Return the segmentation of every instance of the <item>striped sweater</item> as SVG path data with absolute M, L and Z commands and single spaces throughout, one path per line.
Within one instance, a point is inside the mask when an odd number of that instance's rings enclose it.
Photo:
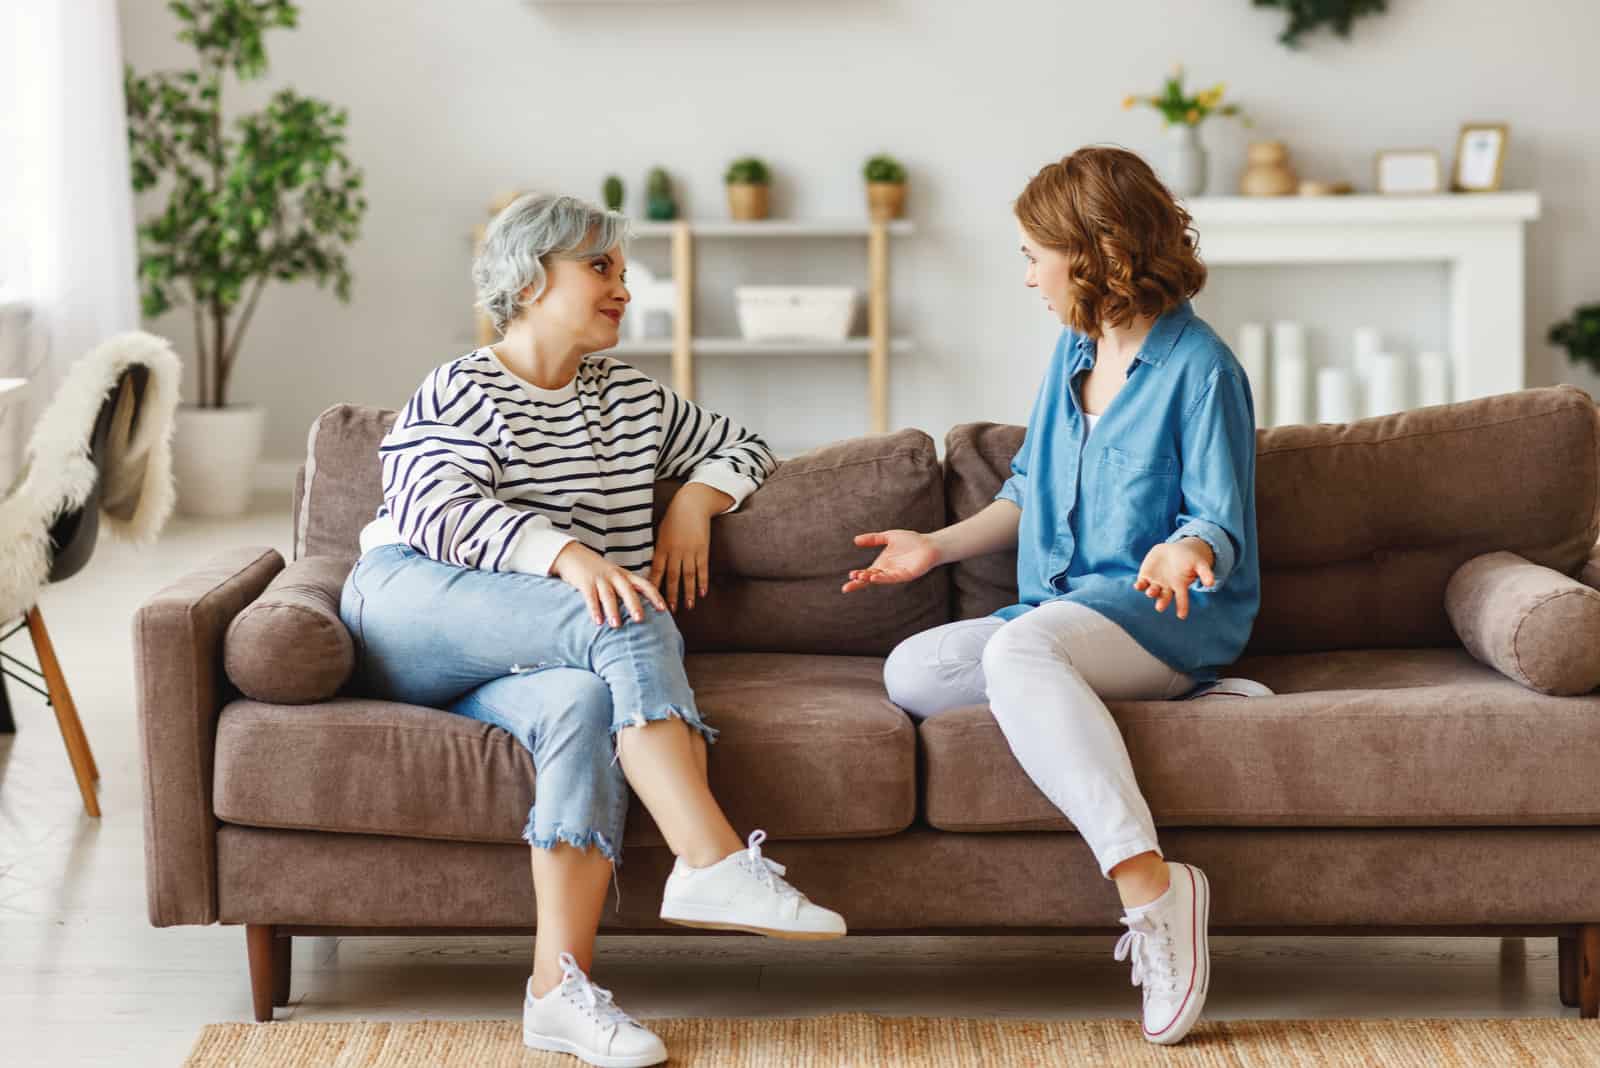
M 653 483 L 659 478 L 680 478 L 709 485 L 733 497 L 732 512 L 777 467 L 773 453 L 758 436 L 720 415 L 701 408 L 617 359 L 598 355 L 584 357 L 573 380 L 557 390 L 543 389 L 511 372 L 490 348 L 482 348 L 433 369 L 412 397 L 380 444 L 384 503 L 361 535 L 361 551 L 399 541 L 435 560 L 484 570 L 548 574 L 557 554 L 574 539 L 630 571 L 647 572 L 653 555 Z

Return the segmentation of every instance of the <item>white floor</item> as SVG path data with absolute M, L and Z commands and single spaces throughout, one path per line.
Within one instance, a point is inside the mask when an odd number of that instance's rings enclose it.
M 171 1065 L 180 1063 L 203 1023 L 252 1019 L 242 928 L 150 928 L 145 913 L 139 769 L 132 695 L 130 616 L 141 600 L 227 546 L 271 545 L 288 555 L 290 521 L 287 500 L 259 500 L 249 517 L 227 522 L 175 519 L 155 548 L 141 552 L 104 541 L 87 571 L 46 592 L 41 604 L 102 772 L 100 821 L 85 817 L 52 714 L 40 698 L 13 682 L 8 685 L 20 733 L 0 738 L 0 1065 Z M 839 1011 L 1014 1016 L 1135 1016 L 1138 999 L 1126 966 L 1111 961 L 1112 938 L 862 938 L 824 946 L 797 946 L 743 938 L 611 938 L 602 940 L 595 976 L 636 1016 L 799 1014 Z M 1209 1016 L 1272 1017 L 1576 1015 L 1558 1004 L 1553 939 L 1216 938 Z M 515 1017 L 530 939 L 297 939 L 290 1006 L 278 1010 L 279 1019 L 304 1020 Z M 33 661 L 25 632 L 5 643 L 7 651 Z

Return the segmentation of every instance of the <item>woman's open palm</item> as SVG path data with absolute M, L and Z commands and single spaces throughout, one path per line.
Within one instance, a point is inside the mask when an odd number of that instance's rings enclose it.
M 869 568 L 849 571 L 849 580 L 842 586 L 842 592 L 852 592 L 876 584 L 904 583 L 919 578 L 939 563 L 939 552 L 932 539 L 926 534 L 908 530 L 889 530 L 856 535 L 853 542 L 860 547 L 882 546 L 883 550 Z

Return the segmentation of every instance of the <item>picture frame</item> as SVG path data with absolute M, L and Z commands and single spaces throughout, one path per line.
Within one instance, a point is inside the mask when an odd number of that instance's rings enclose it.
M 1437 194 L 1443 190 L 1442 165 L 1437 150 L 1426 148 L 1380 150 L 1376 155 L 1374 165 L 1375 189 L 1382 195 L 1418 195 Z
M 1459 192 L 1481 192 L 1498 191 L 1501 187 L 1502 170 L 1509 137 L 1509 124 L 1496 122 L 1469 122 L 1462 125 L 1458 139 L 1455 163 L 1452 173 L 1451 190 Z

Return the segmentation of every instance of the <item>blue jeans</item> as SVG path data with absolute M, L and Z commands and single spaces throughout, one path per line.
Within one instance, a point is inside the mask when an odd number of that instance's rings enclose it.
M 439 562 L 403 544 L 389 544 L 365 552 L 345 581 L 339 613 L 358 645 L 358 669 L 365 692 L 379 698 L 443 709 L 505 729 L 531 753 L 536 771 L 535 800 L 522 837 L 535 847 L 550 848 L 563 841 L 582 849 L 596 846 L 609 861 L 618 862 L 630 791 L 615 756 L 615 734 L 625 727 L 676 716 L 713 743 L 717 732 L 701 720 L 683 667 L 684 642 L 672 616 L 644 602 L 644 619 L 636 623 L 624 613 L 621 628 L 595 624 L 582 594 L 558 578 L 478 569 Z

